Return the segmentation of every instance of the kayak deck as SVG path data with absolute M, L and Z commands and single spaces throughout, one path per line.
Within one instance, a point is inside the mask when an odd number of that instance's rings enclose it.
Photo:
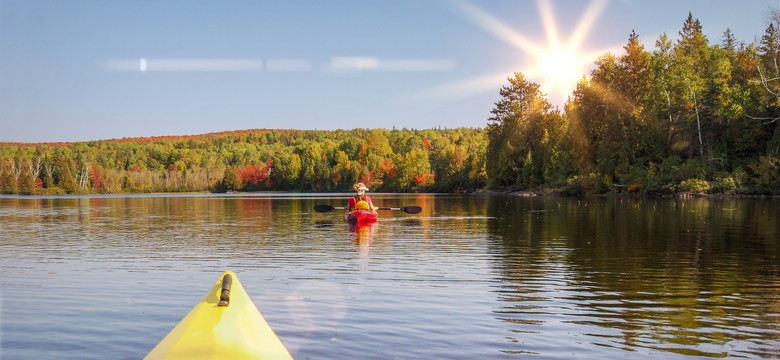
M 369 224 L 377 221 L 378 217 L 376 212 L 365 210 L 360 209 L 356 209 L 345 214 L 345 220 L 349 223 L 365 224 Z
M 233 272 L 226 271 L 218 280 L 205 296 L 150 352 L 144 359 L 292 359 L 290 354 L 260 313 Z M 225 297 L 224 287 L 228 287 L 227 293 L 229 297 Z

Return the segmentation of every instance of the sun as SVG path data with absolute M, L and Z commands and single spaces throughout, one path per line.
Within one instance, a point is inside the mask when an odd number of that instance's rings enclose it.
M 576 83 L 584 73 L 584 69 L 580 63 L 578 54 L 570 49 L 558 48 L 547 49 L 546 53 L 537 59 L 538 63 L 536 67 L 540 69 L 543 77 L 542 82 L 547 89 L 557 89 L 563 92 L 567 93 L 576 86 Z
M 476 24 L 508 43 L 521 52 L 521 61 L 513 68 L 496 74 L 492 74 L 477 78 L 465 80 L 439 87 L 437 92 L 451 96 L 463 92 L 473 92 L 495 89 L 497 80 L 503 82 L 512 73 L 521 72 L 529 79 L 539 84 L 542 92 L 548 95 L 548 99 L 555 104 L 562 105 L 573 90 L 602 51 L 587 54 L 581 49 L 583 41 L 590 32 L 591 28 L 606 5 L 606 0 L 592 0 L 588 5 L 571 35 L 565 42 L 559 37 L 558 29 L 550 2 L 546 0 L 537 0 L 537 6 L 543 25 L 547 43 L 538 44 L 466 0 L 456 2 L 458 9 Z

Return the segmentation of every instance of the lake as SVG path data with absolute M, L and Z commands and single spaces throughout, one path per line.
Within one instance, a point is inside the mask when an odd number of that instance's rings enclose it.
M 225 270 L 234 270 L 260 311 L 296 359 L 536 358 L 541 359 L 599 358 L 780 358 L 780 199 L 636 199 L 605 197 L 572 198 L 493 195 L 372 194 L 378 206 L 422 206 L 420 215 L 382 210 L 378 224 L 351 231 L 343 220 L 343 211 L 316 213 L 314 204 L 345 205 L 347 194 L 235 194 L 65 197 L 0 197 L 0 357 L 4 359 L 141 359 L 197 303 Z

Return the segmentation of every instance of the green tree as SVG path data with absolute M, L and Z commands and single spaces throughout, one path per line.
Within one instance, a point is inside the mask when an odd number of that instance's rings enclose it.
M 233 167 L 228 166 L 224 171 L 224 174 L 222 182 L 222 188 L 227 191 L 236 191 L 242 189 L 243 185 L 241 180 L 238 175 L 237 170 Z
M 26 195 L 30 195 L 34 194 L 36 190 L 36 186 L 35 181 L 32 174 L 28 169 L 24 169 L 21 173 L 19 180 L 19 185 L 18 190 L 19 194 Z
M 404 155 L 400 166 L 399 167 L 398 180 L 401 187 L 405 189 L 419 190 L 431 186 L 435 176 L 432 173 L 427 151 L 423 149 L 413 149 Z
M 366 156 L 375 155 L 380 158 L 384 158 L 393 152 L 392 148 L 389 143 L 387 136 L 385 134 L 385 130 L 375 129 L 370 131 L 365 141 Z
M 341 150 L 337 150 L 334 160 L 335 164 L 334 165 L 332 174 L 333 188 L 343 190 L 347 190 L 351 188 L 351 185 L 358 181 L 358 173 L 356 167 L 356 163 L 353 162 L 345 152 Z
M 284 190 L 288 190 L 299 189 L 298 179 L 301 177 L 302 165 L 301 157 L 296 153 L 291 152 L 289 148 L 278 152 L 273 160 L 273 169 L 271 174 L 272 182 L 277 189 Z
M 778 62 L 780 59 L 780 32 L 776 27 L 774 23 L 770 22 L 760 40 L 758 48 L 761 56 L 761 68 L 763 72 L 764 83 L 768 86 L 771 85 L 772 89 L 779 87 L 773 81 L 770 85 L 766 80 L 776 78 L 780 72 L 780 68 Z
M 134 190 L 134 182 L 129 173 L 125 171 L 121 181 L 121 189 L 125 192 L 133 192 Z
M 18 182 L 13 174 L 10 170 L 0 172 L 0 193 L 7 194 L 15 194 L 19 192 Z
M 519 181 L 523 168 L 524 157 L 530 151 L 534 151 L 539 144 L 538 140 L 543 136 L 543 126 L 553 113 L 552 106 L 544 97 L 538 84 L 527 81 L 521 73 L 516 73 L 513 77 L 508 78 L 509 85 L 504 85 L 500 91 L 501 98 L 495 105 L 487 129 L 488 142 L 486 165 L 489 186 L 493 188 L 522 188 L 528 185 Z
M 59 163 L 58 170 L 59 170 L 58 181 L 58 186 L 63 189 L 66 193 L 70 194 L 74 193 L 78 191 L 78 186 L 71 170 L 70 162 L 67 158 L 62 158 Z
M 674 49 L 675 56 L 674 77 L 677 99 L 684 114 L 685 121 L 682 125 L 683 131 L 677 143 L 689 158 L 698 153 L 699 157 L 704 157 L 704 146 L 702 130 L 702 116 L 700 112 L 700 102 L 705 89 L 705 78 L 710 52 L 707 39 L 703 32 L 701 23 L 689 13 L 680 33 L 680 37 Z

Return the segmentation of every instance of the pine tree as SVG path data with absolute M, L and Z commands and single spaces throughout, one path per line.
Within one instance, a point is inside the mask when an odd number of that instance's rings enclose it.
M 18 190 L 19 194 L 26 195 L 31 195 L 35 193 L 35 181 L 32 175 L 27 169 L 23 170 L 19 179 L 19 186 Z
M 777 77 L 780 72 L 778 65 L 778 61 L 780 56 L 780 33 L 773 23 L 770 23 L 760 41 L 758 49 L 762 60 L 762 75 L 765 81 L 769 81 Z
M 721 45 L 722 48 L 733 53 L 736 52 L 736 48 L 737 42 L 730 28 L 727 28 L 724 33 L 723 36 L 722 40 Z
M 74 193 L 79 188 L 72 173 L 69 162 L 68 160 L 63 158 L 60 162 L 59 169 L 59 181 L 58 183 L 60 188 L 61 188 L 67 193 Z
M 683 54 L 687 56 L 692 57 L 696 60 L 701 60 L 702 55 L 701 50 L 707 48 L 708 41 L 703 32 L 702 26 L 699 20 L 694 18 L 690 12 L 683 26 L 683 29 L 679 32 L 680 38 L 677 43 L 676 48 Z
M 489 186 L 495 188 L 526 188 L 526 184 L 522 183 L 523 162 L 528 152 L 548 147 L 547 157 L 541 156 L 534 157 L 535 163 L 544 164 L 551 160 L 548 158 L 557 152 L 562 138 L 566 131 L 564 122 L 558 111 L 554 109 L 541 92 L 538 84 L 527 81 L 521 73 L 517 73 L 512 77 L 508 78 L 509 84 L 502 87 L 500 91 L 501 99 L 495 104 L 487 131 L 489 143 L 487 150 L 486 168 L 489 180 Z M 554 138 L 547 141 L 545 133 Z M 537 183 L 543 183 L 545 179 L 538 179 Z

